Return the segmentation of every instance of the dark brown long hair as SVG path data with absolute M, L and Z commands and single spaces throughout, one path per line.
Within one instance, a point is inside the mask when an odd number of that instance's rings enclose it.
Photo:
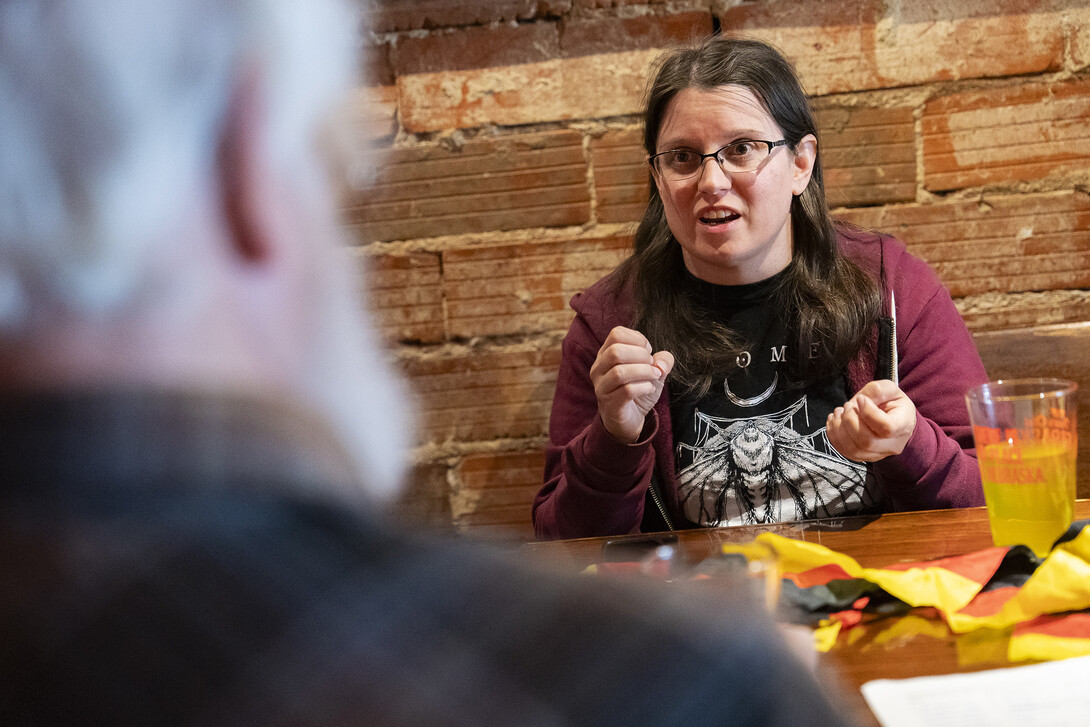
M 807 190 L 793 198 L 790 211 L 793 236 L 793 255 L 779 291 L 794 348 L 786 374 L 791 384 L 801 386 L 839 374 L 862 347 L 882 308 L 878 283 L 838 250 L 836 232 L 825 201 L 820 143 Z M 650 199 L 634 239 L 634 253 L 617 269 L 617 286 L 633 285 L 636 301 L 635 327 L 647 336 L 654 348 L 672 351 L 677 362 L 671 376 L 674 389 L 698 397 L 708 392 L 714 375 L 728 370 L 747 345 L 735 332 L 715 321 L 684 292 L 685 269 L 680 246 L 672 235 L 656 185 L 650 179 Z M 744 86 L 758 98 L 782 130 L 793 152 L 806 134 L 818 135 L 809 103 L 792 66 L 776 49 L 760 41 L 713 36 L 699 45 L 670 52 L 661 60 L 649 91 L 644 117 L 644 142 L 648 155 L 654 154 L 662 121 L 671 100 L 686 87 L 709 90 L 726 85 Z

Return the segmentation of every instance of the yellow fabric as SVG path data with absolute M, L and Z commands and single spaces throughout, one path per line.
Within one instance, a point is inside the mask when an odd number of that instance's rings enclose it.
M 1039 660 L 1055 660 L 1078 656 L 1090 655 L 1090 639 L 1063 637 L 1044 634 L 1031 633 L 1020 635 L 1011 636 L 1007 656 L 1010 661 L 1021 661 L 1030 659 Z
M 754 543 L 772 549 L 778 555 L 780 573 L 799 573 L 829 565 L 839 566 L 850 578 L 860 578 L 879 586 L 887 592 L 914 607 L 935 607 L 955 634 L 973 634 L 964 644 L 966 661 L 991 660 L 1005 645 L 1009 661 L 1057 659 L 1090 654 L 1090 639 L 1064 637 L 1034 633 L 1010 636 L 1011 627 L 1042 615 L 1090 609 L 1090 528 L 1085 528 L 1076 538 L 1053 549 L 1020 589 L 992 615 L 973 616 L 960 612 L 977 596 L 983 585 L 944 568 L 924 565 L 904 570 L 864 568 L 853 559 L 822 546 L 768 533 L 757 536 Z M 815 649 L 828 652 L 836 643 L 843 626 L 837 618 L 821 621 L 814 633 Z M 746 552 L 755 546 L 724 546 L 724 552 Z
M 1090 562 L 1090 528 L 1085 528 L 1080 531 L 1076 537 L 1071 540 L 1057 546 L 1056 550 L 1062 550 L 1072 554 L 1084 561 Z
M 944 612 L 952 631 L 962 633 L 984 627 L 1005 628 L 1031 619 L 1044 614 L 1081 610 L 1090 607 L 1090 564 L 1068 549 L 1061 546 L 1052 551 L 1021 588 L 996 614 L 984 617 L 977 617 L 951 612 Z M 1081 540 L 1088 534 L 1084 531 L 1077 540 Z
M 1009 660 L 1009 641 L 1011 634 L 1011 629 L 998 630 L 987 628 L 982 628 L 969 633 L 954 636 L 954 640 L 958 664 L 963 667 L 976 666 L 991 666 L 1000 665 Z
M 814 645 L 816 650 L 823 653 L 828 652 L 835 644 L 839 635 L 842 625 L 840 621 L 828 619 L 823 619 L 814 631 Z
M 949 633 L 947 627 L 940 621 L 913 614 L 893 619 L 884 629 L 870 640 L 875 647 L 886 647 L 898 644 L 922 635 L 938 639 L 946 639 Z

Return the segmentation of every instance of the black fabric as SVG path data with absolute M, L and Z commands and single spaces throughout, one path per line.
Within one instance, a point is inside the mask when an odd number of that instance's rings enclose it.
M 343 467 L 311 426 L 276 409 L 187 398 L 99 397 L 8 402 L 0 420 L 0 724 L 224 725 L 844 725 L 806 671 L 789 657 L 759 609 L 723 593 L 710 600 L 683 590 L 653 593 L 601 579 L 561 578 L 520 565 L 492 549 L 394 531 L 324 479 L 338 480 Z
M 893 371 L 893 340 L 894 334 L 893 319 L 889 317 L 881 317 L 878 321 L 878 340 L 877 357 L 875 369 L 875 380 L 884 379 L 894 380 Z
M 675 458 L 685 516 L 702 525 L 732 525 L 867 513 L 877 508 L 877 495 L 865 465 L 843 459 L 825 439 L 825 417 L 848 399 L 846 377 L 843 372 L 803 389 L 792 383 L 789 369 L 795 356 L 810 355 L 792 343 L 787 315 L 779 291 L 785 272 L 764 281 L 742 286 L 717 286 L 688 275 L 687 292 L 719 322 L 731 329 L 748 344 L 732 369 L 721 373 L 709 393 L 697 401 L 671 389 L 671 405 Z
M 1062 543 L 1068 542 L 1075 539 L 1087 525 L 1090 525 L 1090 520 L 1075 520 L 1055 542 L 1052 547 L 1054 547 Z
M 658 481 L 656 474 L 652 472 L 652 477 L 648 487 L 648 491 L 645 497 L 644 511 L 639 532 L 649 533 L 669 531 L 677 529 L 686 529 L 688 523 L 678 523 L 668 520 L 662 502 L 662 483 Z
M 833 613 L 850 609 L 861 598 L 866 597 L 868 601 L 864 611 L 871 617 L 899 616 L 908 613 L 912 607 L 907 603 L 887 593 L 879 586 L 864 579 L 837 579 L 826 584 L 801 588 L 789 579 L 782 580 L 780 600 L 777 605 L 777 620 L 816 627 L 821 619 L 827 618 Z
M 1007 587 L 1021 587 L 1026 583 L 1044 559 L 1037 556 L 1027 545 L 1015 545 L 1010 547 L 991 578 L 982 586 L 981 593 Z

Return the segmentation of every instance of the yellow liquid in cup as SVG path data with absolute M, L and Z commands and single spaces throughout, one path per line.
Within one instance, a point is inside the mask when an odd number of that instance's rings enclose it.
M 989 445 L 978 451 L 978 455 L 993 541 L 997 545 L 1027 544 L 1039 557 L 1046 555 L 1055 541 L 1072 522 L 1076 487 L 1076 450 L 1071 443 L 1027 443 L 1022 445 L 1020 459 L 1012 460 L 1006 445 Z

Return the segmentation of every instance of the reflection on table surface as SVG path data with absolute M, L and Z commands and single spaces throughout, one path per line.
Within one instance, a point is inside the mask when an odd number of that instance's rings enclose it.
M 688 563 L 696 563 L 718 552 L 722 544 L 747 542 L 765 531 L 821 545 L 854 558 L 861 566 L 873 568 L 966 554 L 993 546 L 985 508 L 928 511 L 774 524 L 683 531 L 677 532 L 677 557 Z M 847 705 L 863 725 L 878 725 L 857 688 L 871 679 L 898 678 L 972 671 L 1009 666 L 1005 653 L 1010 630 L 983 630 L 954 635 L 940 618 L 930 617 L 926 609 L 917 609 L 905 616 L 872 618 L 840 635 L 833 649 L 816 657 L 816 668 L 820 676 L 835 676 L 846 693 Z M 524 557 L 564 571 L 579 572 L 602 561 L 603 542 L 638 538 L 642 536 L 626 536 L 619 538 L 593 538 L 526 544 L 522 550 Z M 1076 520 L 1090 518 L 1090 500 L 1078 500 L 1075 511 Z

